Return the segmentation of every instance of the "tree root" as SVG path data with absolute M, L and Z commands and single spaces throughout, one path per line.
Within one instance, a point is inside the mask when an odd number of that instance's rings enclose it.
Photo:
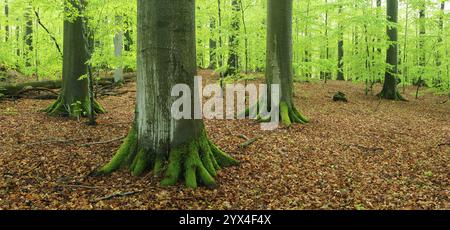
M 285 102 L 281 102 L 280 105 L 280 116 L 281 120 L 284 125 L 289 126 L 293 124 L 293 123 L 306 124 L 309 122 L 309 119 L 304 116 L 296 109 L 294 105 L 290 106 Z
M 187 144 L 173 147 L 170 151 L 168 158 L 160 154 L 155 154 L 151 151 L 139 147 L 136 128 L 134 126 L 116 154 L 110 162 L 98 170 L 94 175 L 107 175 L 121 168 L 126 168 L 130 170 L 133 176 L 139 176 L 148 170 L 153 170 L 154 175 L 166 174 L 160 184 L 164 186 L 170 186 L 175 185 L 183 175 L 186 187 L 196 188 L 199 182 L 204 185 L 211 188 L 217 186 L 215 179 L 218 170 L 222 167 L 234 166 L 240 163 L 221 150 L 208 139 L 206 131 L 198 138 Z
M 400 93 L 401 92 L 396 91 L 395 95 L 391 96 L 393 95 L 390 96 L 384 92 L 384 90 L 382 91 L 376 95 L 376 96 L 380 98 L 389 100 L 402 101 L 406 102 L 409 101 L 405 99 Z
M 85 117 L 89 115 L 90 115 L 91 109 L 89 101 L 89 99 L 84 100 L 84 102 L 79 101 L 72 104 L 66 103 L 62 97 L 58 97 L 58 99 L 51 105 L 44 110 L 48 115 L 54 116 L 58 116 L 81 117 Z M 94 101 L 94 113 L 97 114 L 103 114 L 106 112 L 104 108 L 96 101 Z
M 280 105 L 280 119 L 282 123 L 286 126 L 290 126 L 294 123 L 305 124 L 309 123 L 309 118 L 306 117 L 299 112 L 294 105 L 290 106 L 289 105 L 289 104 L 285 102 L 281 102 Z M 272 118 L 268 117 L 264 117 L 261 115 L 256 115 L 258 116 L 254 119 L 258 122 L 270 122 Z M 254 109 L 254 107 L 250 107 L 245 110 L 246 117 L 247 116 L 249 116 L 251 108 L 252 109 Z M 257 104 L 256 107 L 259 108 L 259 104 Z

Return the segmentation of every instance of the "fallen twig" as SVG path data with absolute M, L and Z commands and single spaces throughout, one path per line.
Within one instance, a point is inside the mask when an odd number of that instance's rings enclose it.
M 108 200 L 113 198 L 120 197 L 128 196 L 133 195 L 144 191 L 142 190 L 135 190 L 137 191 L 121 192 L 116 192 L 112 194 L 102 197 L 98 198 L 95 200 L 96 202 L 104 200 Z
M 259 139 L 261 138 L 259 137 L 255 137 L 257 138 L 253 138 L 249 139 L 245 142 L 239 145 L 240 148 L 246 148 L 248 147 Z
M 450 146 L 450 143 L 441 143 L 437 145 L 437 147 L 448 146 Z
M 54 140 L 46 140 L 39 142 L 29 143 L 25 143 L 26 146 L 39 145 L 45 144 L 60 143 L 67 143 L 79 141 L 83 140 L 85 139 L 76 139 L 62 140 L 58 140 L 52 139 Z
M 92 186 L 84 185 L 68 184 L 58 184 L 55 186 L 66 187 L 80 188 L 91 189 L 104 189 L 105 187 Z
M 238 137 L 247 141 L 249 140 L 249 138 L 243 134 L 239 134 L 241 135 L 238 135 Z
M 84 147 L 94 145 L 105 144 L 113 142 L 120 141 L 124 139 L 125 139 L 126 136 L 123 136 L 109 140 L 96 142 L 86 143 L 81 145 L 81 147 Z

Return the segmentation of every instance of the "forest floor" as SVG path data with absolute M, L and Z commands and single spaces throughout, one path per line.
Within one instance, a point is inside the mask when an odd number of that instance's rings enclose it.
M 86 126 L 85 120 L 80 121 L 48 116 L 41 112 L 51 101 L 22 99 L 17 101 L 0 101 L 0 209 L 217 209 L 450 209 L 449 177 L 450 173 L 450 108 L 447 96 L 437 96 L 425 91 L 418 100 L 414 100 L 414 88 L 407 88 L 405 95 L 411 101 L 403 102 L 381 101 L 374 96 L 364 96 L 364 86 L 345 82 L 330 81 L 326 84 L 320 83 L 296 83 L 295 103 L 312 121 L 306 125 L 297 125 L 272 131 L 260 131 L 260 125 L 250 120 L 214 120 L 206 121 L 210 136 L 214 142 L 241 162 L 240 166 L 221 170 L 217 179 L 219 187 L 215 189 L 202 188 L 191 190 L 181 185 L 173 187 L 160 187 L 160 179 L 150 174 L 142 177 L 133 177 L 126 171 L 120 171 L 106 177 L 90 177 L 90 173 L 110 159 L 121 144 L 120 138 L 127 134 L 134 115 L 135 83 L 130 83 L 118 90 L 130 92 L 114 96 L 102 97 L 99 101 L 109 112 L 98 118 L 99 125 L 95 127 Z M 349 103 L 333 102 L 330 98 L 338 91 L 346 92 Z M 262 137 L 246 148 L 239 147 L 244 141 L 240 135 L 250 138 Z M 103 144 L 91 144 L 109 140 L 117 140 Z

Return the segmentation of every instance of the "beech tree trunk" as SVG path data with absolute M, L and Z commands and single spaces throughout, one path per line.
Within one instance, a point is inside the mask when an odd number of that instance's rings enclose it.
M 239 67 L 239 58 L 238 54 L 239 42 L 238 36 L 240 27 L 239 19 L 240 7 L 238 1 L 239 0 L 232 0 L 233 17 L 232 22 L 232 31 L 230 36 L 229 37 L 229 44 L 230 50 L 229 48 L 228 68 L 226 74 L 225 72 L 225 76 L 229 76 L 236 75 L 238 71 Z
M 268 0 L 268 21 L 267 33 L 266 82 L 268 85 L 275 84 L 280 84 L 281 93 L 280 110 L 280 117 L 283 124 L 288 126 L 294 123 L 307 123 L 308 119 L 302 115 L 295 107 L 293 100 L 293 66 L 292 62 L 293 58 L 292 29 L 292 0 Z M 267 95 L 272 95 L 270 91 Z
M 25 56 L 25 64 L 27 67 L 31 66 L 31 56 L 33 49 L 33 25 L 32 10 L 31 1 L 30 4 L 26 10 L 25 13 L 25 18 L 26 22 L 25 27 L 25 32 L 24 36 L 25 44 L 24 54 Z
M 345 80 L 344 73 L 344 60 L 343 62 L 344 54 L 344 38 L 343 29 L 342 25 L 339 25 L 338 27 L 340 31 L 339 30 L 338 49 L 338 67 L 337 80 Z M 341 5 L 339 8 L 339 16 L 342 12 L 343 8 Z
M 46 109 L 46 112 L 50 115 L 60 115 L 74 117 L 87 116 L 91 115 L 91 110 L 89 92 L 88 69 L 87 62 L 89 57 L 87 52 L 88 52 L 87 41 L 83 34 L 83 21 L 80 15 L 74 21 L 64 20 L 64 36 L 63 41 L 64 45 L 63 52 L 63 64 L 62 87 L 61 93 L 57 101 Z M 104 109 L 94 100 L 94 113 L 105 113 Z M 71 0 L 66 3 L 71 4 L 77 9 L 78 0 Z M 84 4 L 84 0 L 79 1 Z
M 98 174 L 108 174 L 122 167 L 127 167 L 135 177 L 150 169 L 157 175 L 164 173 L 166 178 L 160 184 L 165 185 L 175 185 L 184 175 L 184 182 L 189 187 L 196 188 L 199 182 L 209 187 L 214 187 L 216 183 L 214 178 L 220 166 L 229 166 L 237 164 L 237 161 L 230 157 L 219 149 L 209 140 L 202 120 L 188 119 L 174 120 L 171 115 L 171 106 L 175 99 L 171 97 L 172 87 L 178 84 L 188 85 L 193 93 L 196 71 L 195 7 L 195 0 L 173 0 L 169 1 L 153 0 L 138 0 L 138 30 L 137 97 L 135 122 L 127 138 L 112 160 L 98 171 Z M 192 106 L 196 96 L 191 94 Z
M 9 22 L 9 11 L 8 0 L 5 0 L 4 12 L 6 20 L 5 31 L 5 42 L 8 42 L 10 33 Z
M 443 46 L 444 23 L 445 5 L 445 0 L 441 0 L 439 22 L 439 29 L 438 42 L 440 46 Z M 442 77 L 443 77 L 442 62 L 441 54 L 439 50 L 436 53 L 436 66 L 438 69 L 438 75 L 436 81 L 435 79 L 435 84 L 438 86 L 440 86 L 443 80 Z
M 115 55 L 116 57 L 121 59 L 123 48 L 123 31 L 121 30 L 115 34 L 114 39 L 114 45 Z M 116 68 L 114 75 L 115 83 L 118 83 L 123 82 L 123 68 L 122 61 Z M 116 23 L 120 25 L 122 24 L 122 17 L 118 16 L 116 18 Z
M 386 63 L 393 67 L 392 68 L 388 68 L 385 74 L 385 79 L 383 87 L 382 92 L 378 94 L 381 98 L 392 100 L 404 100 L 400 94 L 397 89 L 397 83 L 398 63 L 398 30 L 396 26 L 392 27 L 388 26 L 387 31 L 390 43 L 389 47 L 387 51 Z M 387 20 L 393 23 L 398 23 L 398 0 L 387 0 Z
M 214 37 L 213 36 L 213 31 L 215 30 L 216 26 L 216 21 L 212 16 L 210 19 L 210 36 L 211 36 L 209 40 L 209 61 L 210 61 L 208 69 L 215 69 L 217 66 L 216 51 L 217 47 L 217 43 Z

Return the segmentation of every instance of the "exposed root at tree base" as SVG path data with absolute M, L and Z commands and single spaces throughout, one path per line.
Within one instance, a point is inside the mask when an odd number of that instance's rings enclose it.
M 64 116 L 75 117 L 86 116 L 90 115 L 91 111 L 91 107 L 88 99 L 84 100 L 84 102 L 80 102 L 80 101 L 70 104 L 65 102 L 63 98 L 62 97 L 58 97 L 58 99 L 51 105 L 44 110 L 48 115 L 55 116 Z M 94 113 L 97 114 L 102 114 L 106 113 L 106 111 L 95 99 L 94 104 Z
M 290 106 L 289 105 L 289 104 L 285 102 L 281 102 L 280 105 L 280 119 L 283 125 L 288 126 L 290 126 L 295 123 L 304 124 L 310 123 L 309 122 L 309 118 L 306 117 L 299 112 L 294 105 Z M 261 115 L 257 115 L 255 118 L 256 121 L 261 122 L 269 122 L 271 121 L 271 117 L 265 117 Z M 259 102 L 258 104 L 253 106 L 246 109 L 245 114 L 246 116 L 250 116 L 250 111 L 255 108 L 259 108 Z
M 215 179 L 218 170 L 222 167 L 234 166 L 240 163 L 221 150 L 208 139 L 206 131 L 197 139 L 188 144 L 173 147 L 170 151 L 168 158 L 160 153 L 155 154 L 154 152 L 138 147 L 137 130 L 133 127 L 121 147 L 111 161 L 95 173 L 95 175 L 107 175 L 123 167 L 129 169 L 133 176 L 140 176 L 147 170 L 152 170 L 155 175 L 165 174 L 165 178 L 161 181 L 161 185 L 166 186 L 170 186 L 175 185 L 184 175 L 184 181 L 187 187 L 196 188 L 199 183 L 211 188 L 217 186 Z
M 281 102 L 280 105 L 280 115 L 281 121 L 284 125 L 289 126 L 293 124 L 294 123 L 305 124 L 309 122 L 309 119 L 304 116 L 296 109 L 294 105 L 290 106 L 285 102 Z
M 384 92 L 384 90 L 382 91 L 378 94 L 376 96 L 382 99 L 390 100 L 401 101 L 407 102 L 409 100 L 405 99 L 397 90 L 396 93 L 394 95 L 390 95 Z

